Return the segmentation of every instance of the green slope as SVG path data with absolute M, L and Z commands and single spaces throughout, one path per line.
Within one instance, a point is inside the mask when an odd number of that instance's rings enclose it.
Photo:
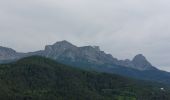
M 155 84 L 147 82 L 139 81 L 115 75 L 103 73 L 91 72 L 85 71 L 68 66 L 61 64 L 49 59 L 36 56 L 24 58 L 14 63 L 8 64 L 0 65 L 0 100 L 170 100 L 170 94 L 168 88 L 164 91 L 160 90 L 160 84 Z

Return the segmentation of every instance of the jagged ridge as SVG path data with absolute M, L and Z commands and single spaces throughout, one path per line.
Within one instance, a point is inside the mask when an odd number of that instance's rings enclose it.
M 49 45 L 45 46 L 45 50 L 42 50 L 37 52 L 27 53 L 19 53 L 12 49 L 3 47 L 0 48 L 0 60 L 6 60 L 17 59 L 28 56 L 35 55 L 39 55 L 51 58 L 57 60 L 61 61 L 65 60 L 69 60 L 71 62 L 75 62 L 92 63 L 98 65 L 106 64 L 109 65 L 115 64 L 119 65 L 136 69 L 141 70 L 148 70 L 153 69 L 153 66 L 145 59 L 146 60 L 141 59 L 137 59 L 140 57 L 138 56 L 134 57 L 134 58 L 132 61 L 128 60 L 119 60 L 115 58 L 110 54 L 106 54 L 103 50 L 102 52 L 98 46 L 90 46 L 78 47 L 64 40 L 65 41 L 59 41 L 52 45 Z
M 41 50 L 36 52 L 25 53 L 21 53 L 15 52 L 15 55 L 12 56 L 12 58 L 16 58 L 15 60 L 25 57 L 34 55 L 38 55 L 42 56 L 47 57 L 65 64 L 70 65 L 76 67 L 82 68 L 86 70 L 93 70 L 101 72 L 111 73 L 115 73 L 121 75 L 135 78 L 140 79 L 156 81 L 170 84 L 170 73 L 163 71 L 159 70 L 151 65 L 146 59 L 143 55 L 139 54 L 140 55 L 135 56 L 133 60 L 119 60 L 115 58 L 110 54 L 106 54 L 103 50 L 102 52 L 99 47 L 95 46 L 88 46 L 78 47 L 66 41 L 65 41 L 56 42 L 56 43 L 52 45 L 47 45 L 45 48 L 45 50 Z M 11 59 L 11 55 L 7 55 L 4 57 L 5 56 L 0 56 L 0 58 L 2 58 L 6 60 L 7 62 L 9 56 Z M 2 59 L 0 62 L 4 62 Z M 15 56 L 18 55 L 20 56 Z

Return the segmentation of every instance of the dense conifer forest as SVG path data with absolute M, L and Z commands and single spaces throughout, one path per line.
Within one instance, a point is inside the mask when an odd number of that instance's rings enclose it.
M 169 87 L 158 83 L 132 79 L 112 74 L 101 73 L 92 71 L 87 71 L 80 69 L 75 68 L 70 66 L 64 65 L 50 59 L 45 58 L 37 56 L 30 57 L 24 58 L 16 62 L 8 64 L 4 64 L 0 65 L 0 100 L 170 100 L 170 92 Z

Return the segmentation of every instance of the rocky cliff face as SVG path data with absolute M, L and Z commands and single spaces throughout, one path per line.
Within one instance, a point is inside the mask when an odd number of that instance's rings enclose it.
M 137 55 L 136 55 L 132 61 L 133 65 L 140 70 L 145 70 L 154 69 L 154 68 L 148 60 L 147 62 L 147 59 L 141 54 Z
M 132 60 L 132 61 L 128 59 L 124 60 L 120 60 L 118 63 L 118 65 L 124 66 L 127 67 L 136 69 L 141 70 L 150 70 L 157 69 L 155 67 L 151 65 L 151 63 L 141 54 L 139 54 L 135 56 Z
M 150 70 L 155 69 L 146 59 L 142 54 L 136 55 L 132 61 L 127 59 L 125 60 L 119 60 L 115 58 L 110 54 L 106 54 L 103 50 L 102 52 L 98 46 L 88 46 L 78 47 L 64 40 L 64 41 L 57 42 L 54 44 L 45 46 L 45 50 L 37 51 L 38 52 L 24 53 L 19 53 L 12 49 L 3 47 L 0 47 L 0 60 L 1 62 L 4 60 L 18 59 L 24 57 L 34 55 L 39 55 L 54 59 L 54 60 L 61 61 L 66 61 L 72 63 L 88 63 L 96 65 L 108 65 L 106 66 L 118 65 L 130 68 L 141 70 Z
M 43 55 L 47 57 L 54 58 L 52 59 L 57 59 L 65 53 L 65 51 L 69 50 L 73 50 L 75 53 L 76 51 L 74 51 L 75 49 L 76 50 L 77 47 L 66 41 L 61 41 L 59 42 L 54 43 L 56 44 L 50 45 L 45 46 L 45 50 L 43 51 Z
M 17 59 L 19 57 L 20 53 L 18 53 L 14 50 L 13 49 L 0 46 L 0 58 L 1 62 L 3 60 L 8 60 Z
M 100 50 L 101 49 L 97 46 L 90 46 L 78 47 L 66 41 L 61 41 L 54 44 L 55 45 L 50 45 L 46 46 L 44 51 L 43 54 L 44 56 L 54 59 L 64 60 L 64 59 L 74 62 L 78 62 L 80 61 L 85 63 L 85 62 L 89 63 L 93 63 L 98 65 L 101 64 L 110 64 L 114 63 L 117 59 L 113 58 L 110 54 L 107 54 Z
M 125 60 L 119 60 L 115 58 L 110 54 L 106 54 L 103 50 L 102 52 L 98 46 L 88 46 L 78 47 L 66 41 L 61 41 L 59 42 L 54 43 L 56 44 L 46 46 L 44 51 L 42 55 L 56 60 L 62 60 L 62 61 L 66 60 L 70 62 L 75 62 L 91 63 L 97 65 L 108 65 L 110 66 L 115 65 L 119 65 L 124 66 L 130 68 L 141 70 L 148 70 L 157 69 L 153 67 L 142 54 L 136 55 L 132 61 L 127 59 Z

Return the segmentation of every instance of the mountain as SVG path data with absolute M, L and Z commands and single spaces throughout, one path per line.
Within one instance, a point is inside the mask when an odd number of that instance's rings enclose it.
M 111 66 L 114 64 L 132 68 L 140 70 L 149 70 L 154 68 L 145 58 L 142 54 L 135 56 L 135 58 L 131 61 L 127 59 L 128 60 L 119 60 L 115 58 L 110 54 L 106 54 L 103 50 L 102 52 L 98 46 L 88 46 L 78 47 L 64 40 L 65 41 L 59 41 L 52 45 L 49 45 L 45 46 L 45 50 L 36 51 L 36 52 L 23 53 L 19 53 L 14 50 L 10 48 L 0 47 L 0 59 L 1 63 L 3 60 L 11 60 L 18 59 L 23 57 L 35 55 L 39 55 L 51 58 L 59 61 L 63 61 L 63 62 L 67 61 L 71 63 L 89 63 L 97 65 L 101 65 L 106 64 Z
M 147 60 L 142 54 L 139 54 L 135 56 L 131 62 L 129 59 L 124 60 L 120 60 L 117 65 L 125 66 L 131 68 L 143 71 L 148 70 L 156 70 L 156 67 L 152 66 L 152 64 L 148 61 Z
M 18 60 L 19 59 L 25 56 L 25 54 L 23 53 L 16 52 L 16 51 L 10 48 L 0 46 L 0 63 L 7 63 Z
M 136 55 L 132 61 L 132 62 L 135 67 L 136 65 L 138 69 L 141 70 L 151 70 L 156 68 L 154 67 L 149 63 L 151 62 L 148 62 L 146 58 L 141 54 L 137 55 Z
M 170 100 L 170 88 L 164 85 L 150 82 L 131 79 L 117 75 L 112 74 L 102 73 L 91 71 L 86 71 L 70 66 L 64 65 L 53 60 L 37 56 L 33 56 L 24 58 L 12 63 L 0 65 L 0 99 L 3 100 Z
M 56 44 L 46 46 L 44 51 L 41 55 L 57 60 L 62 61 L 66 61 L 67 59 L 67 62 L 74 63 L 75 61 L 76 65 L 78 63 L 89 63 L 97 65 L 108 65 L 112 66 L 114 64 L 123 66 L 136 69 L 139 70 L 149 70 L 156 69 L 156 68 L 152 66 L 142 54 L 136 55 L 132 61 L 128 60 L 129 59 L 123 60 L 119 60 L 115 58 L 110 54 L 106 54 L 103 50 L 102 52 L 98 46 L 88 46 L 78 47 L 72 44 L 67 41 L 64 41 L 66 40 L 55 43 Z
M 10 48 L 2 47 L 0 45 L 0 59 L 1 61 L 4 60 L 16 59 L 18 57 L 18 53 L 14 50 Z
M 119 60 L 115 58 L 110 54 L 104 53 L 106 52 L 99 50 L 101 49 L 97 46 L 88 46 L 78 47 L 74 45 L 69 42 L 64 40 L 65 41 L 60 41 L 55 43 L 52 45 L 47 45 L 44 50 L 37 51 L 35 52 L 23 53 L 19 53 L 9 48 L 0 48 L 1 53 L 0 60 L 1 63 L 8 62 L 12 60 L 13 61 L 20 59 L 24 57 L 36 55 L 43 56 L 57 61 L 61 63 L 69 65 L 87 70 L 93 70 L 101 72 L 111 73 L 134 78 L 145 80 L 149 80 L 153 81 L 162 82 L 168 84 L 170 84 L 170 73 L 168 72 L 162 71 L 153 66 L 145 57 L 141 54 L 136 55 L 132 60 L 127 59 L 125 60 Z M 5 49 L 7 50 L 2 50 Z
M 82 63 L 90 63 L 98 65 L 105 64 L 112 64 L 118 60 L 114 58 L 109 54 L 106 54 L 102 51 L 100 51 L 99 47 L 95 46 L 90 46 L 78 47 L 66 41 L 62 41 L 55 43 L 56 44 L 46 46 L 44 52 L 42 52 L 42 54 L 43 56 L 51 58 L 57 60 L 62 61 L 66 61 L 66 60 L 72 63 L 76 62 L 77 64 L 77 62 Z

